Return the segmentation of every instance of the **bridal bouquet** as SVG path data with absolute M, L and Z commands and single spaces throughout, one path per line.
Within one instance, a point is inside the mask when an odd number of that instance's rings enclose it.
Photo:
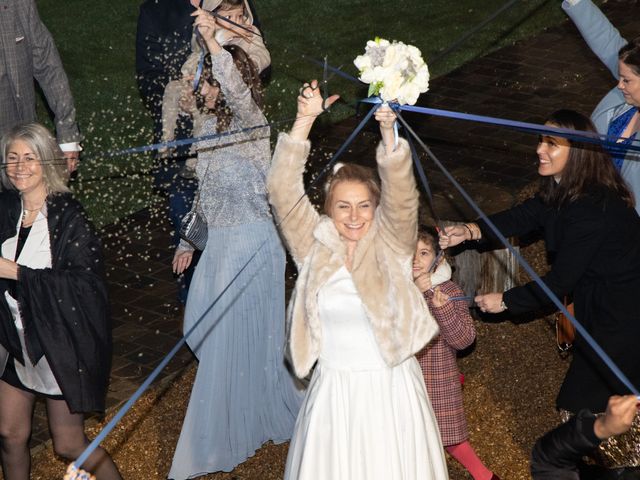
M 394 100 L 401 104 L 415 104 L 420 94 L 428 91 L 429 75 L 428 68 L 422 57 L 420 50 L 414 46 L 395 41 L 391 42 L 377 37 L 372 41 L 368 41 L 363 55 L 359 55 L 354 61 L 355 66 L 360 70 L 360 81 L 369 84 L 369 96 L 378 95 L 386 102 Z

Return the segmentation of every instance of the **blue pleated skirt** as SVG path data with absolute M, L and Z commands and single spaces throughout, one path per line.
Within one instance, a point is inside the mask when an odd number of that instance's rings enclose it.
M 285 328 L 284 279 L 285 253 L 274 224 L 270 221 L 209 230 L 207 245 L 195 270 L 186 306 L 184 332 L 188 332 L 204 313 L 205 317 L 186 342 L 200 360 L 187 411 L 169 475 L 170 479 L 181 480 L 219 471 L 230 471 L 249 457 L 266 441 L 283 442 L 290 438 L 304 393 L 284 362 Z M 233 280 L 244 266 L 244 271 Z

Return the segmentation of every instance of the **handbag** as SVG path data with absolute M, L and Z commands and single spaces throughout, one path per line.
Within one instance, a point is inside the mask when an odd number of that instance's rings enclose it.
M 575 336 L 575 327 L 567 317 L 561 312 L 557 312 L 555 315 L 556 339 L 557 345 L 561 352 L 567 352 L 572 346 Z M 570 314 L 575 318 L 574 303 L 569 303 L 567 297 L 565 297 L 563 303 Z
M 208 227 L 206 221 L 198 212 L 195 207 L 183 217 L 179 234 L 181 238 L 185 240 L 197 250 L 203 250 L 205 249 L 208 237 Z
M 197 250 L 202 250 L 206 247 L 208 236 L 208 226 L 205 218 L 198 212 L 198 208 L 200 197 L 200 190 L 199 187 L 191 209 L 182 219 L 179 233 L 180 237 L 186 241 Z M 207 165 L 203 179 L 208 169 L 209 165 Z

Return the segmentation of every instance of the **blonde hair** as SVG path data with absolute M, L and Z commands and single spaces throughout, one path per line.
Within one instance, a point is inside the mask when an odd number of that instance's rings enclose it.
M 10 146 L 17 141 L 23 141 L 34 153 L 42 168 L 44 183 L 48 194 L 66 192 L 70 191 L 67 185 L 69 174 L 64 156 L 58 145 L 56 140 L 44 126 L 38 123 L 30 123 L 16 126 L 3 136 L 0 142 L 0 153 L 2 157 L 2 168 L 0 174 L 0 182 L 5 189 L 15 189 L 6 172 L 7 157 Z

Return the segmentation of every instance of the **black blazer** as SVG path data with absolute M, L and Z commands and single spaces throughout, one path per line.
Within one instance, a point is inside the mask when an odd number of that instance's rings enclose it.
M 519 236 L 539 229 L 543 230 L 547 250 L 552 260 L 551 270 L 541 278 L 559 298 L 573 292 L 576 318 L 581 323 L 636 387 L 640 386 L 640 309 L 636 301 L 640 296 L 640 219 L 634 209 L 626 205 L 615 192 L 600 187 L 558 209 L 545 205 L 538 195 L 513 208 L 489 217 L 505 236 Z M 573 359 L 557 398 L 557 406 L 575 413 L 585 408 L 595 412 L 604 411 L 609 395 L 629 393 L 622 383 L 618 381 L 582 337 L 577 335 L 574 345 Z M 552 303 L 534 281 L 523 286 L 512 288 L 504 293 L 504 300 L 510 312 L 516 314 L 537 309 Z M 479 221 L 484 239 L 492 240 L 493 236 L 485 224 Z
M 71 411 L 75 413 L 104 410 L 111 363 L 112 344 L 109 308 L 101 245 L 80 204 L 68 194 L 54 194 L 47 198 L 47 219 L 51 245 L 52 269 L 32 269 L 20 265 L 16 284 L 18 302 L 23 319 L 28 359 L 23 357 L 18 335 L 4 293 L 8 289 L 10 280 L 0 278 L 0 342 L 18 362 L 34 364 L 44 355 L 47 359 Z M 21 208 L 19 195 L 14 191 L 0 192 L 0 244 L 15 235 Z

